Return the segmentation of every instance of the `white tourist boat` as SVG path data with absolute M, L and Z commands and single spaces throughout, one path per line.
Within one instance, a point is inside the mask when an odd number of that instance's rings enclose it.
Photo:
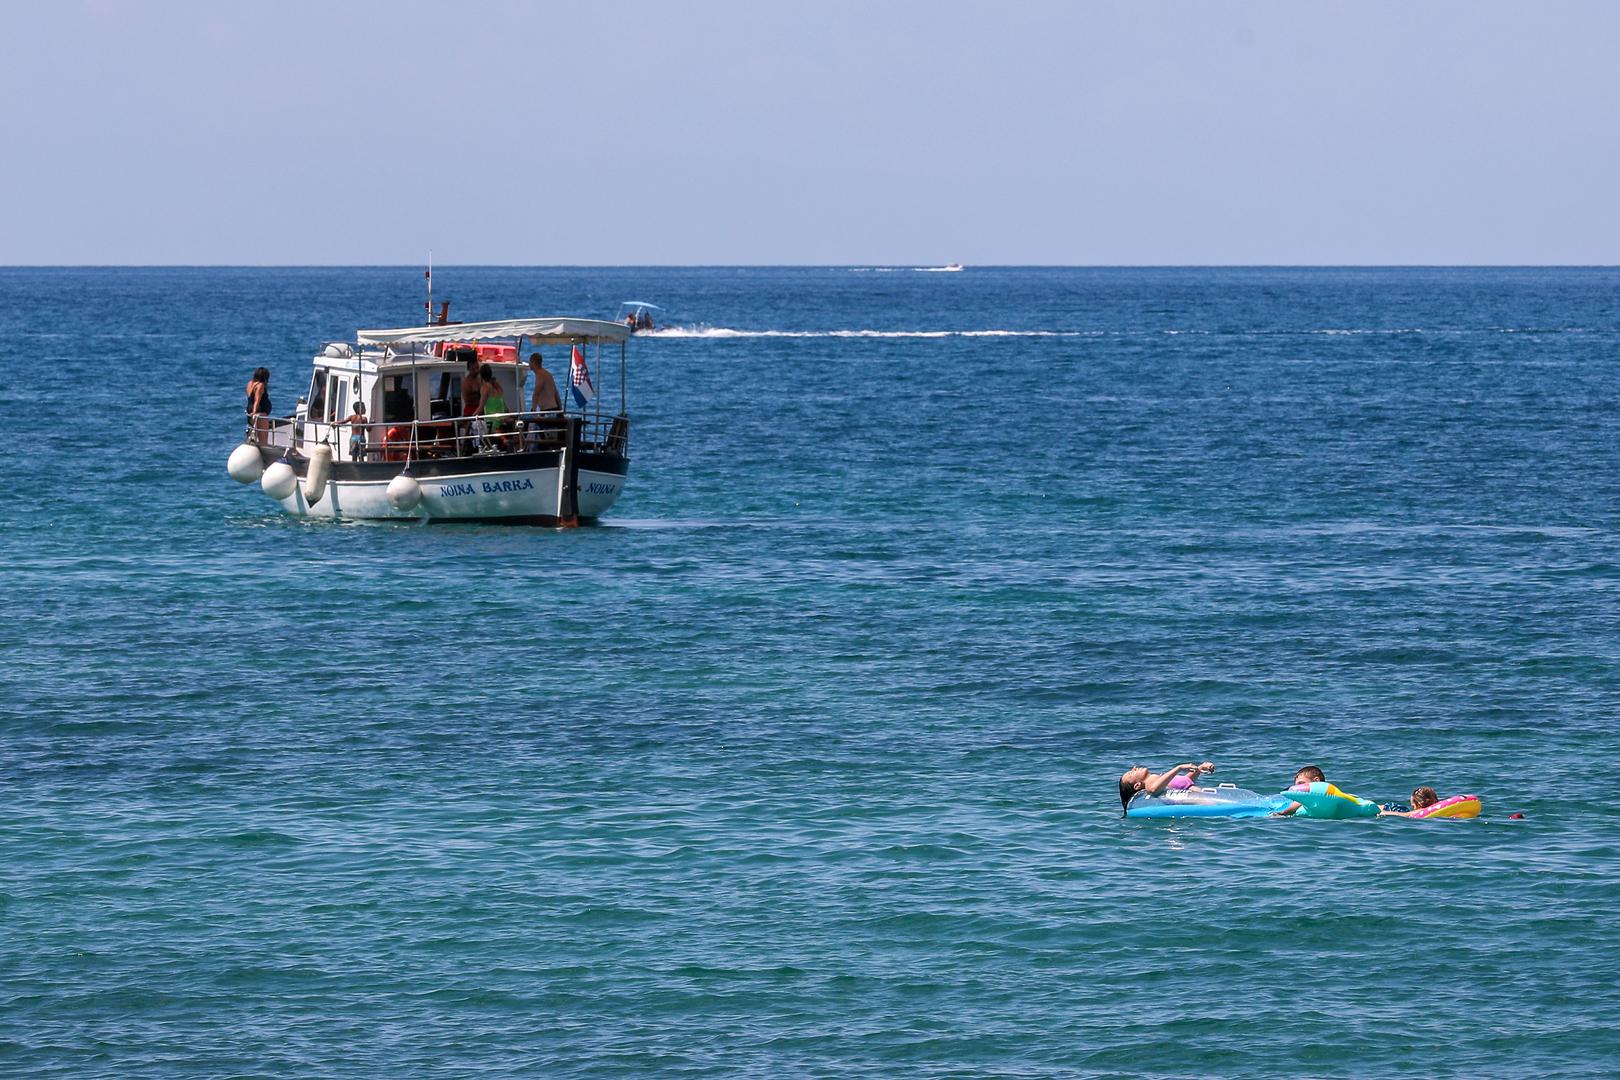
M 243 443 L 229 456 L 228 473 L 243 484 L 255 482 L 288 513 L 306 517 L 504 522 L 568 526 L 597 519 L 611 508 L 622 491 L 628 469 L 629 420 L 625 400 L 625 345 L 631 330 L 622 323 L 559 316 L 359 331 L 356 344 L 332 343 L 314 357 L 312 381 L 292 416 L 251 418 Z M 507 404 L 521 406 L 529 401 L 532 388 L 527 360 L 538 349 L 558 386 L 564 409 L 540 413 L 521 410 L 463 417 L 461 382 L 473 358 L 493 372 Z M 619 369 L 617 409 L 606 412 L 597 389 L 605 352 L 610 364 L 616 351 Z M 363 404 L 368 423 L 350 423 L 356 401 Z

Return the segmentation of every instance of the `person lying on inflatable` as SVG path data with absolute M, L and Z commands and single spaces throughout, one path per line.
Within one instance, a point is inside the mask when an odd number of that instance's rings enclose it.
M 1379 816 L 1392 816 L 1416 819 L 1441 818 L 1473 818 L 1478 816 L 1482 807 L 1482 801 L 1476 795 L 1455 795 L 1442 800 L 1433 787 L 1421 786 L 1412 791 L 1410 812 L 1384 808 Z
M 1200 763 L 1189 763 L 1181 764 L 1163 772 L 1155 774 L 1147 766 L 1134 766 L 1120 775 L 1119 792 L 1123 812 L 1137 792 L 1145 792 L 1150 795 L 1157 795 L 1167 790 L 1184 790 L 1192 787 L 1194 778 L 1214 771 L 1214 762 L 1206 761 Z

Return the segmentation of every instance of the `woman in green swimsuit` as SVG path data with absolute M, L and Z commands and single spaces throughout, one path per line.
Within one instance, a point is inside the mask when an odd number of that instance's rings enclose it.
M 503 434 L 510 426 L 510 419 L 504 416 L 508 411 L 504 398 L 504 393 L 491 365 L 485 365 L 483 372 L 484 387 L 482 397 L 482 410 L 492 434 Z

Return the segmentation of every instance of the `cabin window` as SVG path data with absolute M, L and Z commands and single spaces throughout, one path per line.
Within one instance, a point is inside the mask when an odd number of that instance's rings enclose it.
M 449 418 L 460 414 L 461 408 L 459 392 L 459 381 L 453 373 L 446 371 L 440 373 L 436 389 L 432 396 L 430 408 L 430 419 L 437 420 Z
M 411 387 L 411 377 L 407 374 L 385 377 L 382 401 L 382 420 L 389 423 L 408 423 L 417 420 L 413 393 Z
M 326 392 L 327 370 L 316 368 L 309 393 L 307 413 L 308 417 L 318 421 L 324 419 L 324 410 L 327 397 Z
M 340 422 L 348 417 L 348 396 L 349 384 L 342 380 L 336 380 L 336 392 L 334 400 L 333 422 Z
M 338 417 L 343 415 L 338 405 L 339 389 L 343 381 L 336 375 L 330 375 L 327 380 L 328 384 L 326 397 L 328 409 L 324 418 L 326 422 L 331 423 Z

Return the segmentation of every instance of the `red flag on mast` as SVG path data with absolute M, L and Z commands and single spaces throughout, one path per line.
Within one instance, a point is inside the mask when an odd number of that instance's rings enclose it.
M 572 349 L 571 357 L 570 386 L 577 404 L 582 408 L 591 402 L 595 396 L 594 388 L 591 382 L 584 352 L 577 343 Z

